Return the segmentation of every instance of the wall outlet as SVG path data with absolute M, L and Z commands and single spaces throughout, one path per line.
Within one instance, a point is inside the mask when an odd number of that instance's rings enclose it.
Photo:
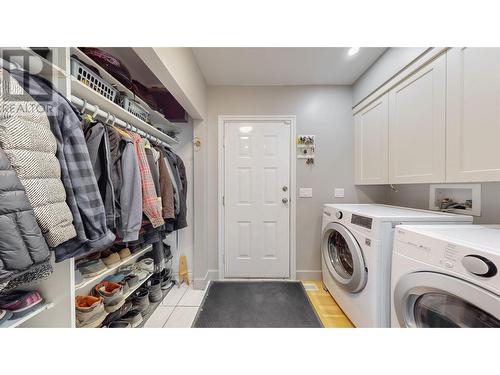
M 337 198 L 344 198 L 345 194 L 344 188 L 335 188 L 334 191 L 334 197 Z
M 299 188 L 299 197 L 302 198 L 311 198 L 312 196 L 312 188 Z

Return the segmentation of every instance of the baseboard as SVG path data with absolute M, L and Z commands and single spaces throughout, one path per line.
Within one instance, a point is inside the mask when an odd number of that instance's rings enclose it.
M 193 288 L 201 290 L 205 289 L 209 282 L 209 281 L 214 280 L 218 280 L 219 276 L 218 274 L 218 270 L 208 270 L 204 277 L 202 278 L 195 278 L 193 282 Z
M 320 270 L 297 270 L 296 273 L 296 279 L 299 280 L 322 280 L 322 271 Z

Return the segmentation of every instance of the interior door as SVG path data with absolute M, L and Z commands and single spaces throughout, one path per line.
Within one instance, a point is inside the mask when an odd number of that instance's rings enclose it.
M 224 152 L 225 158 L 225 194 L 224 198 L 225 212 L 225 277 L 260 278 L 286 278 L 290 276 L 289 256 L 290 214 L 289 194 L 290 182 L 290 124 L 283 121 L 271 122 L 225 122 Z
M 442 55 L 419 70 L 404 80 L 389 92 L 389 180 L 390 184 L 403 183 L 436 183 L 445 181 L 445 143 L 446 109 L 446 55 Z
M 498 74 L 500 67 L 500 48 L 451 48 L 447 54 L 447 77 L 446 172 L 446 180 L 449 182 L 500 181 L 500 74 Z

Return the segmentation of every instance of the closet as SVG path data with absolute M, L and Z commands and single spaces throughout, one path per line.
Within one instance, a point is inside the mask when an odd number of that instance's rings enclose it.
M 82 118 L 124 131 L 141 137 L 141 142 L 155 150 L 163 150 L 177 156 L 183 163 L 187 184 L 184 190 L 187 215 L 187 228 L 172 231 L 168 230 L 161 232 L 161 242 L 165 249 L 169 245 L 173 258 L 168 262 L 172 274 L 177 266 L 178 256 L 192 250 L 192 190 L 193 128 L 189 115 L 173 100 L 173 104 L 166 110 L 154 107 L 151 98 L 138 95 L 137 82 L 133 88 L 125 84 L 101 66 L 79 48 L 47 48 L 41 56 L 31 48 L 0 48 L 3 69 L 21 69 L 30 75 L 44 78 L 79 111 Z M 27 315 L 7 321 L 0 327 L 77 327 L 75 297 L 79 295 L 88 295 L 94 286 L 119 271 L 133 264 L 151 252 L 153 245 L 141 243 L 137 245 L 129 255 L 107 267 L 97 275 L 77 281 L 76 266 L 80 259 L 72 257 L 56 263 L 52 253 L 53 273 L 47 278 L 34 284 L 22 287 L 23 290 L 37 290 L 43 297 L 43 302 Z M 150 88 L 153 87 L 164 100 L 171 101 L 168 90 L 149 68 L 147 64 L 135 53 L 133 48 L 105 49 L 102 50 L 120 59 L 130 71 L 131 76 Z M 124 298 L 130 297 L 150 279 L 153 273 L 149 273 L 145 278 L 140 280 L 138 284 L 123 291 Z M 144 317 L 142 326 L 160 302 L 150 304 L 149 312 Z M 128 247 L 135 242 L 120 243 L 119 238 L 114 242 L 121 248 Z M 156 154 L 156 163 L 163 157 Z M 125 103 L 119 101 L 115 95 L 119 95 Z M 165 289 L 163 297 L 169 292 Z M 179 191 L 185 187 L 178 186 Z

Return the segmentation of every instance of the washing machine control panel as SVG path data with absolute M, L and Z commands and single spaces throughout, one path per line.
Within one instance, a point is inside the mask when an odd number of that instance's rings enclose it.
M 361 215 L 352 214 L 351 221 L 351 223 L 365 228 L 367 229 L 371 229 L 372 227 L 372 223 L 373 219 L 368 217 L 360 216 Z

